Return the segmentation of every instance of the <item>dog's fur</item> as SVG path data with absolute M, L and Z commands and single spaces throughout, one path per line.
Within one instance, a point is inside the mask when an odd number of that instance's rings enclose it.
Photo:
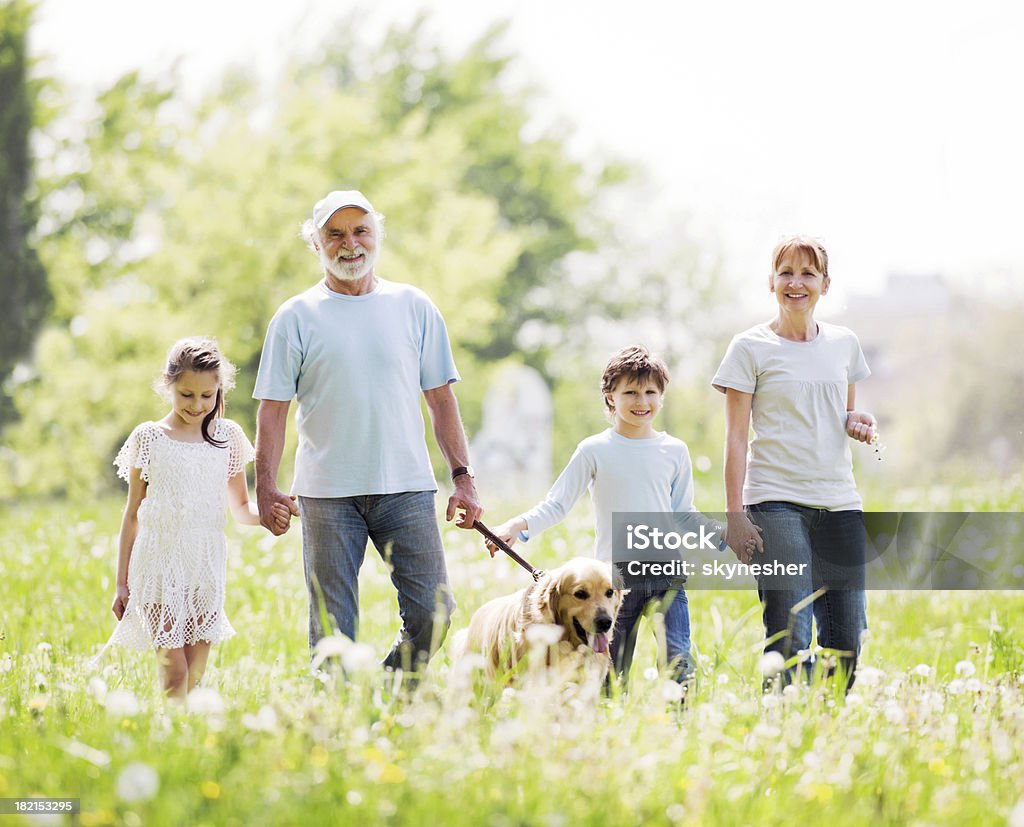
M 600 680 L 604 680 L 610 666 L 609 644 L 613 634 L 615 622 L 625 591 L 614 588 L 611 565 L 593 559 L 578 557 L 545 574 L 533 585 L 516 593 L 489 601 L 473 614 L 468 628 L 459 632 L 453 644 L 453 659 L 457 660 L 466 653 L 480 653 L 485 659 L 488 677 L 506 672 L 522 660 L 531 647 L 528 632 L 531 626 L 545 624 L 561 628 L 561 639 L 547 651 L 546 663 L 553 666 L 557 659 L 563 670 L 593 663 Z

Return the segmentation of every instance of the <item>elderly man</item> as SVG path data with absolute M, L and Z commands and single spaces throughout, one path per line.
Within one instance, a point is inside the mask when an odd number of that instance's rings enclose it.
M 324 622 L 333 622 L 342 633 L 355 640 L 358 627 L 358 575 L 369 538 L 388 564 L 398 597 L 402 628 L 383 666 L 414 670 L 423 665 L 444 638 L 453 606 L 434 504 L 437 487 L 428 457 L 419 394 L 425 397 L 437 442 L 450 468 L 455 490 L 448 502 L 447 518 L 468 529 L 482 512 L 469 463 L 467 443 L 451 384 L 459 379 L 443 319 L 431 300 L 418 288 L 381 279 L 374 271 L 382 239 L 382 218 L 360 191 L 333 191 L 317 203 L 302 233 L 322 264 L 324 276 L 315 286 L 283 303 L 269 324 L 253 396 L 260 400 L 256 446 L 256 490 L 262 524 L 278 534 L 271 507 L 279 501 L 302 518 L 303 559 L 310 602 L 309 639 L 311 650 L 328 631 Z M 278 489 L 276 479 L 284 444 L 287 413 L 292 397 L 297 399 L 298 444 L 293 489 L 299 505 Z

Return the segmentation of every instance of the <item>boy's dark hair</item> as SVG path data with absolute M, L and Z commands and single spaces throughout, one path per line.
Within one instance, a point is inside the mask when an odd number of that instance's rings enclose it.
M 651 380 L 663 393 L 670 380 L 668 370 L 664 362 L 656 356 L 652 356 L 645 347 L 638 345 L 625 348 L 614 355 L 607 364 L 602 377 L 601 386 L 602 397 L 609 412 L 613 410 L 607 396 L 614 390 L 620 379 L 624 379 L 628 382 L 643 383 Z

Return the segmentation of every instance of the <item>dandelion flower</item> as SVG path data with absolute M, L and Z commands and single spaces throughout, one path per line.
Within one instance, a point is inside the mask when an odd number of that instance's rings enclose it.
M 883 714 L 886 720 L 890 723 L 896 725 L 904 723 L 906 719 L 906 713 L 901 705 L 894 701 L 888 701 L 883 708 Z
M 263 705 L 256 714 L 247 713 L 242 716 L 242 723 L 247 729 L 260 732 L 274 732 L 277 728 L 278 719 L 275 710 L 267 705 Z
M 121 718 L 134 716 L 138 714 L 140 710 L 139 702 L 131 691 L 123 689 L 116 689 L 106 694 L 105 705 L 108 716 Z
M 558 643 L 561 639 L 563 632 L 562 627 L 554 624 L 532 624 L 525 631 L 526 640 L 530 645 L 545 646 L 552 646 Z
M 353 641 L 341 634 L 337 634 L 322 638 L 316 645 L 314 649 L 314 656 L 310 667 L 315 671 L 327 658 L 343 656 L 348 649 L 353 645 Z
M 342 667 L 347 672 L 354 673 L 371 671 L 377 668 L 378 664 L 377 656 L 372 646 L 365 643 L 353 643 L 341 656 Z
M 215 689 L 202 687 L 198 687 L 188 694 L 187 701 L 188 710 L 193 713 L 203 715 L 211 715 L 222 714 L 226 708 L 223 699 Z
M 966 679 L 972 677 L 976 672 L 976 666 L 970 661 L 964 660 L 959 662 L 955 666 L 955 672 L 958 677 Z
M 774 651 L 768 651 L 760 659 L 758 665 L 758 669 L 763 676 L 767 677 L 773 677 L 783 670 L 785 665 L 785 660 L 780 652 Z
M 146 801 L 152 799 L 159 790 L 159 777 L 155 769 L 143 762 L 132 762 L 124 767 L 117 779 L 115 787 L 118 797 L 123 801 L 130 803 Z
M 912 670 L 912 674 L 923 678 L 927 678 L 931 676 L 934 670 L 929 665 L 921 663 L 915 666 Z
M 662 698 L 667 703 L 673 703 L 678 702 L 684 697 L 684 687 L 675 681 L 671 680 L 667 680 L 662 683 Z
M 1024 827 L 1024 799 L 1021 799 L 1010 812 L 1007 821 L 1008 827 Z

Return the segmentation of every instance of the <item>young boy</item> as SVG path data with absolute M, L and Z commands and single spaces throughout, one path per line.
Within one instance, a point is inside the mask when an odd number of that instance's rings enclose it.
M 694 512 L 692 467 L 687 446 L 681 440 L 653 429 L 653 420 L 660 409 L 669 377 L 665 364 L 641 346 L 631 346 L 617 353 L 607 364 L 602 379 L 601 389 L 612 428 L 582 440 L 545 499 L 531 509 L 495 528 L 493 532 L 510 544 L 518 537 L 525 540 L 560 522 L 589 487 L 596 518 L 596 557 L 610 564 L 613 560 L 613 512 Z M 666 651 L 658 659 L 669 668 L 674 679 L 684 683 L 692 673 L 690 658 L 690 627 L 687 598 L 682 582 L 659 579 L 632 580 L 619 613 L 610 652 L 615 670 L 626 681 L 632 661 L 638 624 L 645 611 L 653 608 L 652 622 L 663 622 Z

